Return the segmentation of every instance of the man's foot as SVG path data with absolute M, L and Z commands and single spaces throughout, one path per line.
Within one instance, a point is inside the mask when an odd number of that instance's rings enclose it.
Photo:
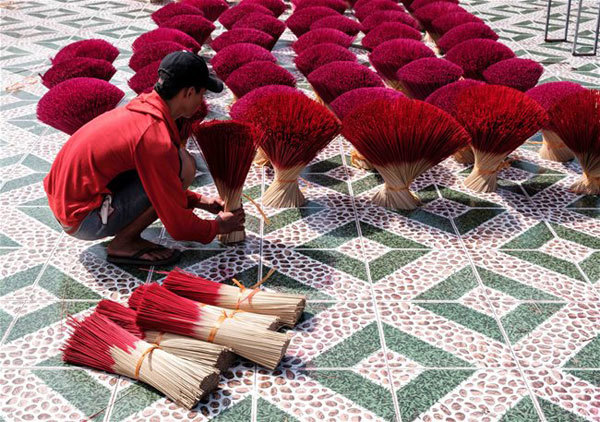
M 125 241 L 115 238 L 109 244 L 107 248 L 107 261 L 118 264 L 135 265 L 168 265 L 177 262 L 181 256 L 181 252 L 174 249 L 169 249 L 141 238 L 136 239 L 132 241 Z

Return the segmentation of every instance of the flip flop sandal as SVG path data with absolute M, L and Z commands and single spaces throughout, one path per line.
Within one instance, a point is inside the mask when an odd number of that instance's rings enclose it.
M 182 254 L 180 250 L 174 249 L 172 254 L 167 258 L 160 260 L 142 259 L 140 257 L 147 253 L 155 251 L 168 249 L 162 246 L 154 246 L 145 248 L 144 248 L 133 255 L 127 257 L 123 256 L 107 255 L 107 261 L 114 264 L 129 265 L 141 266 L 146 265 L 157 266 L 161 266 L 173 264 L 180 260 Z

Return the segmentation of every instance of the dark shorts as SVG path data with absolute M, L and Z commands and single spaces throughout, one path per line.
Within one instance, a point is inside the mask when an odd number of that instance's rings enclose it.
M 131 223 L 145 211 L 150 208 L 151 204 L 147 196 L 140 179 L 136 171 L 132 170 L 121 174 L 108 184 L 108 188 L 112 193 L 110 206 L 113 210 L 106 220 L 106 224 L 103 223 L 101 216 L 101 207 L 90 212 L 84 219 L 76 231 L 70 235 L 81 240 L 95 240 L 107 237 L 114 236 Z

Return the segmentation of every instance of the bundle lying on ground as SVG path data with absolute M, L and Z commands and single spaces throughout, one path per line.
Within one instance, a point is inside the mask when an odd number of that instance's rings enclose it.
M 353 89 L 364 87 L 383 87 L 384 85 L 378 75 L 365 66 L 357 63 L 345 62 L 332 62 L 320 67 L 308 75 L 308 80 L 319 97 L 326 104 L 330 103 L 342 94 Z
M 305 307 L 306 297 L 301 295 L 288 294 L 261 290 L 257 287 L 242 288 L 211 281 L 184 271 L 177 269 L 170 272 L 163 282 L 163 286 L 174 293 L 193 300 L 230 309 L 239 309 L 255 313 L 278 316 L 283 324 L 292 327 L 297 323 Z
M 269 16 L 273 16 L 273 12 L 267 8 L 258 4 L 244 3 L 246 4 L 239 4 L 231 8 L 225 12 L 220 16 L 219 21 L 226 29 L 232 29 L 233 25 L 239 20 L 245 16 L 254 13 L 258 13 L 263 14 Z
M 182 3 L 184 4 L 193 6 L 199 9 L 203 14 L 205 18 L 213 22 L 219 18 L 229 7 L 227 3 L 223 0 L 183 0 Z
M 321 28 L 312 30 L 299 37 L 300 38 L 291 45 L 296 54 L 300 54 L 305 50 L 316 45 L 324 43 L 331 43 L 339 45 L 345 48 L 349 48 L 354 38 L 338 30 L 327 28 Z
M 330 108 L 337 116 L 341 120 L 357 107 L 368 102 L 376 100 L 393 100 L 404 96 L 403 94 L 391 88 L 380 88 L 374 87 L 372 88 L 360 88 L 349 91 L 343 94 L 337 98 L 330 104 Z M 366 170 L 372 170 L 374 167 L 353 147 L 350 152 L 351 165 Z
M 302 51 L 294 60 L 296 67 L 302 74 L 306 76 L 318 68 L 331 62 L 338 61 L 356 62 L 356 55 L 347 49 L 337 44 L 329 43 L 321 43 L 313 46 Z
M 478 192 L 494 192 L 497 187 L 497 174 L 504 166 L 503 162 L 507 155 L 522 144 L 545 124 L 547 116 L 543 108 L 525 94 L 511 88 L 494 85 L 482 85 L 469 88 L 460 94 L 456 108 L 456 118 L 470 134 L 472 138 L 472 147 L 475 158 L 473 170 L 464 182 L 467 187 Z
M 237 29 L 233 29 L 223 33 L 214 39 L 211 43 L 211 47 L 217 52 L 224 48 L 237 43 L 250 43 L 258 45 L 266 49 L 270 50 L 274 47 L 276 40 L 268 34 L 259 30 L 248 28 L 241 28 Z
M 232 29 L 242 29 L 246 28 L 259 30 L 268 34 L 275 40 L 278 40 L 285 30 L 286 28 L 285 24 L 277 18 L 260 13 L 251 13 L 238 20 L 233 24 Z
M 484 79 L 490 84 L 509 86 L 510 87 L 524 92 L 532 88 L 536 85 L 544 70 L 542 66 L 533 60 L 518 58 L 514 58 L 500 61 L 488 67 L 483 73 Z
M 430 31 L 432 21 L 444 14 L 458 12 L 466 12 L 466 10 L 456 4 L 442 1 L 431 3 L 414 11 L 413 14 L 414 18 L 418 20 L 424 28 L 428 31 Z
M 243 4 L 258 4 L 269 9 L 273 13 L 275 17 L 278 17 L 286 11 L 287 5 L 283 1 L 279 0 L 243 0 Z
M 381 44 L 387 41 L 397 39 L 406 39 L 421 40 L 422 37 L 421 32 L 405 24 L 396 22 L 385 22 L 372 30 L 361 40 L 362 46 L 368 50 L 372 50 Z
M 420 24 L 412 17 L 404 12 L 392 11 L 379 11 L 370 15 L 361 22 L 362 31 L 367 34 L 381 24 L 387 22 L 395 22 L 405 24 L 418 30 L 420 29 Z
M 193 131 L 194 137 L 202 152 L 219 194 L 224 202 L 224 210 L 228 212 L 238 210 L 242 205 L 242 196 L 243 186 L 256 152 L 258 133 L 256 129 L 248 124 L 231 120 L 224 121 L 214 121 L 202 123 L 194 126 Z M 219 235 L 219 240 L 225 244 L 237 243 L 245 240 L 245 230 Z
M 74 57 L 76 58 L 66 59 L 59 62 L 46 71 L 44 75 L 41 75 L 42 82 L 47 88 L 51 88 L 66 80 L 79 77 L 94 78 L 109 81 L 116 72 L 115 68 L 111 63 L 104 60 L 85 57 Z
M 264 48 L 255 44 L 245 43 L 240 43 L 231 45 L 219 51 L 211 60 L 211 64 L 216 74 L 223 80 L 227 80 L 231 73 L 247 63 L 254 61 L 269 61 L 275 63 L 277 60 L 273 54 Z
M 108 82 L 93 78 L 73 78 L 60 83 L 49 90 L 39 101 L 37 105 L 37 118 L 47 124 L 70 135 L 74 133 L 82 126 L 96 117 L 116 107 L 124 96 L 124 92 Z
M 142 49 L 136 50 L 132 55 L 129 62 L 129 67 L 136 72 L 154 61 L 161 60 L 167 55 L 173 52 L 181 50 L 190 50 L 184 46 L 178 43 L 170 41 L 164 41 L 151 44 Z
M 515 57 L 514 51 L 504 45 L 492 40 L 486 39 L 472 39 L 463 42 L 450 49 L 445 56 L 445 58 L 463 68 L 465 78 L 483 80 L 483 72 L 490 66 L 497 62 Z
M 198 8 L 191 5 L 186 4 L 182 3 L 171 3 L 162 7 L 151 14 L 151 18 L 156 24 L 160 26 L 167 21 L 173 17 L 179 15 L 197 15 L 205 17 L 203 13 Z
M 143 49 L 155 43 L 160 42 L 169 41 L 179 43 L 197 54 L 201 47 L 192 37 L 181 31 L 176 29 L 162 27 L 148 32 L 141 35 L 132 43 L 132 50 L 135 52 Z
M 198 44 L 202 45 L 208 38 L 215 28 L 212 22 L 205 18 L 199 15 L 176 15 L 162 23 L 161 27 L 176 29 L 185 33 L 192 37 Z
M 372 0 L 359 7 L 357 6 L 354 7 L 354 13 L 358 20 L 362 22 L 370 15 L 377 12 L 384 11 L 405 12 L 404 8 L 398 4 L 393 1 L 389 0 Z
M 273 165 L 275 172 L 275 178 L 263 196 L 263 204 L 277 208 L 288 207 L 299 207 L 305 203 L 305 199 L 298 185 L 298 177 L 305 166 L 340 132 L 340 122 L 327 108 L 303 95 L 274 94 L 263 97 L 252 105 L 244 115 L 244 119 L 257 126 L 263 133 L 259 140 L 259 144 Z
M 547 111 L 555 104 L 559 102 L 567 96 L 579 91 L 584 90 L 584 88 L 578 84 L 571 82 L 551 82 L 540 85 L 525 92 Z M 540 157 L 544 159 L 560 162 L 565 162 L 574 158 L 573 152 L 568 148 L 557 134 L 552 130 L 548 124 L 542 128 L 543 143 L 539 153 Z
M 97 312 L 81 321 L 69 317 L 68 324 L 73 332 L 63 348 L 63 360 L 69 363 L 87 366 L 97 369 L 126 376 L 149 384 L 183 407 L 190 409 L 208 393 L 217 387 L 219 379 L 218 371 L 209 366 L 191 362 L 170 354 L 136 337 Z
M 476 23 L 466 23 L 458 26 L 450 30 L 437 40 L 437 44 L 444 53 L 464 41 L 471 39 L 490 39 L 495 41 L 500 37 L 486 24 L 474 22 Z
M 435 57 L 435 53 L 431 49 L 421 42 L 409 39 L 398 39 L 385 42 L 376 47 L 369 56 L 370 62 L 377 71 L 384 79 L 386 84 L 396 89 L 401 89 L 401 86 L 396 77 L 398 70 L 407 64 L 415 60 L 428 57 Z
M 325 28 L 335 29 L 340 31 L 350 36 L 354 37 L 359 33 L 361 29 L 361 25 L 357 22 L 351 19 L 344 16 L 337 16 L 333 15 L 318 20 L 310 25 L 310 30 Z
M 286 25 L 298 38 L 309 31 L 312 24 L 318 20 L 328 16 L 339 16 L 339 13 L 327 7 L 311 7 L 294 12 L 285 22 Z
M 226 83 L 237 99 L 257 88 L 268 85 L 282 85 L 295 86 L 296 82 L 295 78 L 290 72 L 274 63 L 269 61 L 255 61 L 246 64 L 231 73 Z
M 119 50 L 111 44 L 101 39 L 88 39 L 71 43 L 62 48 L 51 61 L 53 65 L 69 59 L 86 57 L 86 58 L 98 59 L 113 63 L 116 58 L 119 54 Z
M 581 90 L 567 96 L 559 102 L 553 105 L 548 111 L 551 130 L 556 133 L 573 152 L 577 158 L 583 170 L 583 176 L 570 187 L 572 191 L 579 194 L 596 195 L 600 194 L 600 90 Z
M 482 82 L 470 79 L 463 79 L 444 86 L 438 89 L 426 98 L 426 102 L 427 102 L 445 111 L 454 117 L 456 116 L 457 101 L 463 91 L 468 88 L 485 84 Z M 457 151 L 453 156 L 457 162 L 465 164 L 470 164 L 474 162 L 474 156 L 470 145 L 469 145 Z
M 468 23 L 472 23 L 474 22 L 484 24 L 484 21 L 472 14 L 465 11 L 458 11 L 444 14 L 434 19 L 429 26 L 429 33 L 433 39 L 437 39 L 455 27 Z
M 456 81 L 462 76 L 463 72 L 462 68 L 446 60 L 433 57 L 419 59 L 405 65 L 396 73 L 396 78 L 402 85 L 402 91 L 412 98 L 423 100 L 440 87 Z
M 228 313 L 221 308 L 201 304 L 179 296 L 156 284 L 152 284 L 146 288 L 139 306 L 136 321 L 139 327 L 149 330 L 162 330 L 229 347 L 236 353 L 248 359 L 269 369 L 275 369 L 284 355 L 290 340 L 287 335 L 262 328 L 255 324 L 231 318 Z
M 421 101 L 400 98 L 395 100 L 378 100 L 361 105 L 348 114 L 343 122 L 343 134 L 364 157 L 376 168 L 386 182 L 373 198 L 375 204 L 394 209 L 410 210 L 416 208 L 420 202 L 418 198 L 410 189 L 410 184 L 420 175 L 459 149 L 467 145 L 469 141 L 469 136 L 456 120 L 442 110 Z
M 336 11 L 340 14 L 342 14 L 346 11 L 347 7 L 347 3 L 342 0 L 300 0 L 295 6 L 295 11 L 305 9 L 311 7 L 326 7 Z
M 161 60 L 157 60 L 141 68 L 136 74 L 129 79 L 128 84 L 131 89 L 138 94 L 151 92 L 154 86 L 158 80 L 158 70 L 160 66 Z
M 144 331 L 139 328 L 136 323 L 136 311 L 111 300 L 103 300 L 98 303 L 96 310 L 97 313 L 104 316 L 130 333 L 139 338 L 158 346 L 166 352 L 187 360 L 205 365 L 212 366 L 221 371 L 227 370 L 233 363 L 234 357 L 233 352 L 230 348 L 175 334 L 156 331 Z

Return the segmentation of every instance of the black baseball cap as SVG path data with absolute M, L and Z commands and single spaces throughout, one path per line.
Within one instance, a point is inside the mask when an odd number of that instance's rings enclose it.
M 218 93 L 223 90 L 223 83 L 218 79 L 210 75 L 210 73 L 206 63 L 202 57 L 190 51 L 184 50 L 173 52 L 164 57 L 159 66 L 159 79 L 156 86 L 160 86 L 168 80 L 169 85 L 174 85 L 181 88 L 193 86 L 198 87 L 202 87 L 212 92 Z

